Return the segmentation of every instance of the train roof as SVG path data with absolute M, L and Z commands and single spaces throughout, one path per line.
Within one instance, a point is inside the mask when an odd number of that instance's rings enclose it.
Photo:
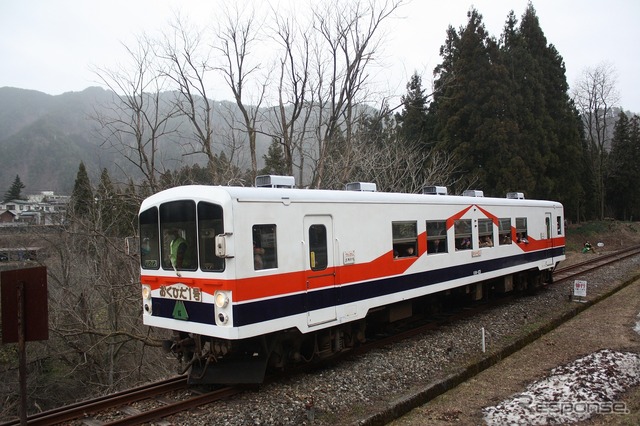
M 183 199 L 190 199 L 216 201 L 222 202 L 234 200 L 240 202 L 258 202 L 307 203 L 311 202 L 322 203 L 406 204 L 454 204 L 467 205 L 471 204 L 488 205 L 503 205 L 559 208 L 563 206 L 558 202 L 553 201 L 513 198 L 507 198 L 447 195 L 418 194 L 362 191 L 307 189 L 283 188 L 266 188 L 221 186 L 187 185 L 168 189 L 155 194 L 146 199 L 142 204 L 141 211 L 152 205 L 172 200 Z

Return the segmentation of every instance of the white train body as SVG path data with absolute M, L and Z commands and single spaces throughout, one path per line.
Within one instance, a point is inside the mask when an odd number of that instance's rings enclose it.
M 184 186 L 163 191 L 144 200 L 140 209 L 140 246 L 144 325 L 173 330 L 176 337 L 169 344 L 174 353 L 189 360 L 192 382 L 243 383 L 261 381 L 268 365 L 278 369 L 291 362 L 325 357 L 363 342 L 367 323 L 383 312 L 386 323 L 411 316 L 414 303 L 432 294 L 455 293 L 478 300 L 490 291 L 507 291 L 548 282 L 556 265 L 564 259 L 564 217 L 562 205 L 556 202 L 527 200 L 522 197 L 488 198 L 475 191 L 469 196 L 385 193 L 376 192 L 372 185 L 356 185 L 359 191 L 307 190 L 303 189 Z
M 538 271 L 543 278 L 564 258 L 564 218 L 562 204 L 549 201 L 483 197 L 294 189 L 197 186 L 184 186 L 163 191 L 142 202 L 140 220 L 144 324 L 191 334 L 229 340 L 240 340 L 293 329 L 303 334 L 363 319 L 373 310 L 464 286 L 474 292 L 474 284 L 491 281 L 509 290 L 517 278 L 528 271 Z M 171 228 L 178 229 L 189 248 L 184 256 L 191 259 L 175 269 L 170 262 L 170 238 L 164 235 Z M 460 247 L 466 239 L 470 240 L 470 247 Z

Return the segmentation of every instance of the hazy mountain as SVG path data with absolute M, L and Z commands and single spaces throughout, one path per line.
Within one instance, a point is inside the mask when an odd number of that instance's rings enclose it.
M 100 171 L 104 165 L 113 164 L 113 156 L 105 158 L 105 153 L 99 147 L 100 140 L 94 130 L 95 125 L 89 118 L 95 104 L 106 99 L 107 92 L 101 89 L 93 88 L 80 92 L 72 92 L 54 96 L 34 91 L 4 87 L 0 91 L 0 148 L 2 152 L 0 159 L 0 194 L 7 189 L 17 174 L 26 186 L 23 193 L 33 193 L 43 190 L 53 190 L 60 193 L 71 193 L 80 161 L 85 161 L 88 169 Z
M 62 194 L 71 194 L 79 164 L 83 160 L 93 184 L 97 184 L 102 168 L 107 168 L 114 182 L 123 181 L 133 172 L 131 166 L 107 146 L 101 146 L 103 140 L 97 133 L 97 123 L 93 118 L 96 110 L 112 105 L 111 92 L 95 87 L 79 92 L 70 92 L 54 96 L 31 90 L 2 87 L 0 93 L 0 195 L 7 191 L 17 174 L 26 186 L 22 193 L 36 193 L 43 190 L 52 190 Z M 161 148 L 164 167 L 177 168 L 184 161 L 191 163 L 204 160 L 194 155 L 184 156 L 179 143 L 167 141 Z M 259 157 L 266 151 L 269 141 L 263 137 L 259 142 Z M 234 108 L 234 104 L 223 102 L 216 104 L 219 110 Z M 224 120 L 218 115 L 213 122 L 222 127 Z M 188 124 L 182 122 L 181 129 L 188 129 Z M 125 174 L 120 168 L 125 167 Z

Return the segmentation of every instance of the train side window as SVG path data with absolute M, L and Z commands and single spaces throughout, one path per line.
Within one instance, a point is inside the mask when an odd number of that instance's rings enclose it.
M 220 234 L 224 234 L 222 207 L 213 203 L 200 202 L 197 209 L 198 213 L 199 247 L 199 252 L 200 266 L 202 271 L 213 272 L 219 272 L 223 271 L 225 267 L 225 260 L 216 256 L 215 251 L 215 237 Z
M 512 243 L 511 230 L 511 218 L 498 218 L 499 232 L 499 245 L 506 245 Z
M 557 216 L 557 233 L 558 235 L 562 235 L 563 231 L 562 230 L 562 220 L 561 216 Z
M 418 256 L 417 245 L 417 221 L 400 221 L 398 222 L 392 222 L 393 249 L 394 257 L 414 257 Z
M 491 219 L 478 219 L 478 246 L 482 248 L 493 247 L 493 242 L 494 238 L 493 231 L 493 223 Z
M 140 240 L 140 253 L 141 265 L 143 269 L 157 269 L 160 267 L 159 238 L 158 215 L 158 209 L 153 207 L 141 213 L 139 218 Z
M 427 239 L 427 254 L 444 253 L 448 252 L 447 236 L 446 221 L 442 220 L 443 221 L 426 221 Z
M 278 264 L 277 259 L 277 243 L 276 232 L 277 228 L 275 224 L 267 224 L 263 225 L 254 225 L 252 229 L 253 243 L 253 249 L 254 269 L 256 270 L 277 268 Z
M 456 250 L 467 250 L 472 248 L 472 234 L 471 219 L 465 219 L 463 220 L 457 220 L 454 222 L 455 240 L 455 244 Z
M 519 243 L 528 243 L 528 241 L 527 218 L 516 218 L 516 241 Z
M 309 257 L 311 269 L 315 271 L 323 270 L 327 268 L 328 264 L 327 235 L 326 227 L 320 223 L 309 227 Z

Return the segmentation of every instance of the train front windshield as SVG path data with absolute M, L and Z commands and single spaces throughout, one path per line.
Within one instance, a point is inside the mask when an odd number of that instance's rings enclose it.
M 170 201 L 157 207 L 151 207 L 140 214 L 140 244 L 141 268 L 149 270 L 155 270 L 159 269 L 179 271 L 195 271 L 199 268 L 203 271 L 219 272 L 224 270 L 224 259 L 217 257 L 215 253 L 215 236 L 223 233 L 222 207 L 214 204 L 205 202 L 196 203 L 191 200 Z

